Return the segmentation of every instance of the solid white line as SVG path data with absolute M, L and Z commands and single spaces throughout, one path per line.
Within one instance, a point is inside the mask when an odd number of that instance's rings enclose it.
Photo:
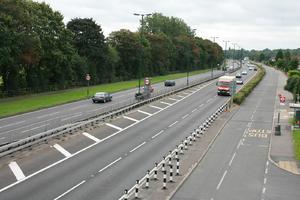
M 25 178 L 25 176 L 18 164 L 14 161 L 13 161 L 9 163 L 9 166 L 11 170 L 15 176 L 17 180 L 20 180 Z
M 177 121 L 175 121 L 175 122 L 171 124 L 168 126 L 169 128 L 176 124 L 177 123 L 179 122 Z
M 162 130 L 156 134 L 155 135 L 151 137 L 153 139 L 165 131 L 163 130 Z
M 61 119 L 61 121 L 64 121 L 74 118 L 81 116 L 83 114 L 76 114 L 78 115 L 74 115 L 66 118 Z
M 3 128 L 16 125 L 26 122 L 24 119 L 23 121 L 21 121 L 9 124 L 5 125 L 0 127 L 0 129 Z
M 198 110 L 197 108 L 193 110 L 192 109 L 192 113 Z
M 170 98 L 169 99 L 171 100 L 178 101 L 178 99 Z
M 55 115 L 61 112 L 53 112 L 53 113 L 42 115 L 37 117 L 37 119 L 41 119 L 47 117 Z
M 151 116 L 152 114 L 141 110 L 137 110 L 138 112 Z
M 264 184 L 266 184 L 267 180 L 267 178 L 264 178 Z
M 33 130 L 38 129 L 45 126 L 49 125 L 49 123 L 36 127 L 26 130 L 20 132 L 23 133 L 28 132 Z
M 165 102 L 161 101 L 160 102 L 160 103 L 165 104 L 171 106 L 173 104 Z
M 122 131 L 124 129 L 122 128 L 109 123 L 105 123 L 106 125 L 116 129 L 120 131 Z
M 126 116 L 123 116 L 123 118 L 125 118 L 135 122 L 139 122 L 139 120 Z
M 219 190 L 220 187 L 227 173 L 227 170 L 226 170 L 223 175 L 219 183 L 220 184 L 218 184 L 216 189 Z
M 130 151 L 131 154 L 133 152 L 145 144 L 147 143 L 145 142 L 142 143 L 131 150 Z
M 66 157 L 70 157 L 72 154 L 65 149 L 61 146 L 59 144 L 55 144 L 52 146 L 56 149 Z
M 184 119 L 190 115 L 188 114 L 187 114 L 183 116 L 182 119 Z
M 229 165 L 230 167 L 236 155 L 236 152 L 235 152 L 232 157 L 229 163 Z
M 151 107 L 161 110 L 164 108 L 162 108 L 157 106 L 151 105 L 148 106 Z
M 96 142 L 100 142 L 101 140 L 90 134 L 86 132 L 83 132 L 82 134 L 92 140 Z
M 68 190 L 54 199 L 55 200 L 57 200 L 64 196 L 68 193 L 75 189 L 87 181 L 84 180 L 82 181 Z
M 122 159 L 120 156 L 119 158 L 109 164 L 97 172 L 99 172 L 99 173 L 103 171 L 117 162 Z
M 264 186 L 262 193 L 265 194 L 266 188 Z

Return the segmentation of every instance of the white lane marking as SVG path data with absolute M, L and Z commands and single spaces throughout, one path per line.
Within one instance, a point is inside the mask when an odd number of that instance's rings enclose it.
M 266 164 L 267 167 L 269 165 L 269 161 L 267 161 Z
M 0 140 L 5 139 L 5 137 L 1 137 Z
M 175 121 L 175 122 L 171 124 L 168 126 L 169 128 L 176 124 L 177 123 L 179 122 L 177 121 Z
M 199 105 L 199 108 L 203 106 L 204 106 L 204 104 L 200 104 L 202 105 Z
M 142 143 L 131 150 L 130 151 L 131 154 L 133 152 L 145 144 L 147 143 L 145 142 Z
M 219 190 L 220 187 L 227 173 L 227 170 L 226 170 L 223 175 L 218 184 L 216 189 Z
M 192 109 L 192 113 L 198 110 L 197 108 L 193 110 Z
M 96 142 L 100 142 L 101 140 L 90 134 L 86 132 L 83 132 L 82 134 L 92 140 Z
M 183 98 L 185 97 L 181 95 L 177 95 L 178 97 Z
M 87 181 L 85 180 L 82 181 L 71 188 L 57 197 L 53 200 L 58 200 L 59 199 L 67 194 L 81 185 Z
M 182 94 L 190 95 L 191 93 L 182 92 Z
M 126 116 L 123 116 L 123 118 L 128 119 L 135 122 L 138 122 L 139 120 Z
M 151 116 L 152 114 L 141 110 L 137 110 L 138 112 Z
M 265 174 L 269 173 L 268 172 L 268 168 L 265 169 Z
M 229 165 L 230 167 L 236 155 L 236 152 L 235 152 L 232 157 L 229 163 Z
M 240 140 L 237 146 L 237 148 L 238 150 L 241 144 L 242 140 Z
M 52 116 L 57 114 L 61 112 L 53 112 L 53 113 L 42 115 L 37 117 L 37 119 L 40 119 Z
M 68 110 L 75 110 L 85 107 L 89 106 L 86 104 L 84 105 L 82 105 L 74 107 Z
M 207 100 L 206 103 L 209 103 L 212 99 L 211 98 Z
M 61 121 L 65 121 L 70 119 L 78 117 L 82 115 L 82 114 L 83 113 L 79 114 L 68 117 L 61 119 Z
M 188 114 L 187 114 L 183 116 L 182 119 L 184 119 L 190 115 Z
M 52 146 L 56 149 L 66 157 L 70 157 L 72 154 L 65 149 L 61 146 L 59 144 L 55 144 Z
M 26 120 L 22 120 L 24 121 L 21 121 L 9 124 L 2 126 L 0 126 L 0 129 L 3 128 L 16 125 L 26 122 Z
M 170 100 L 178 101 L 178 99 L 171 98 L 169 97 Z
M 161 101 L 160 102 L 160 103 L 171 106 L 173 104 L 165 102 Z
M 105 123 L 106 125 L 118 130 L 121 131 L 124 129 L 122 128 L 117 126 L 110 123 Z
M 46 126 L 50 124 L 48 123 L 40 126 L 39 126 L 29 129 L 28 129 L 20 132 L 23 133 L 28 132 L 33 130 L 41 128 Z
M 263 187 L 262 193 L 265 194 L 266 189 L 267 188 Z
M 155 135 L 151 137 L 153 139 L 165 131 L 163 130 L 162 130 L 156 134 Z
M 267 178 L 264 178 L 264 184 L 266 184 L 267 180 Z
M 162 108 L 157 106 L 151 105 L 148 106 L 154 108 L 161 110 L 164 108 Z
M 99 172 L 100 173 L 108 168 L 123 158 L 119 157 L 119 158 L 109 164 L 97 172 Z
M 14 161 L 13 161 L 9 163 L 9 166 L 11 170 L 15 176 L 18 181 L 25 178 L 25 176 L 18 164 Z

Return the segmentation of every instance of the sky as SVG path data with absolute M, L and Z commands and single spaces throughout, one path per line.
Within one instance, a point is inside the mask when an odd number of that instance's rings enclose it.
M 291 49 L 300 48 L 300 0 L 202 0 L 104 0 L 35 0 L 39 2 L 45 2 L 51 6 L 53 10 L 59 11 L 64 17 L 65 23 L 76 17 L 83 18 L 93 18 L 102 29 L 105 36 L 108 36 L 112 31 L 116 31 L 122 29 L 128 29 L 136 32 L 139 25 L 139 18 L 132 13 L 152 13 L 156 12 L 161 13 L 166 16 L 171 16 L 183 19 L 192 29 L 196 29 L 196 35 L 203 38 L 212 40 L 212 37 L 217 37 L 216 42 L 224 48 L 226 40 L 230 41 L 228 46 L 232 48 L 235 42 L 239 47 L 250 50 L 252 49 L 261 50 L 266 48 L 273 49 Z

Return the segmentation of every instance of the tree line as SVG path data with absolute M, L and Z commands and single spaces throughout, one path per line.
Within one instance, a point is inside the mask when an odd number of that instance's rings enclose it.
M 221 63 L 224 58 L 222 49 L 219 45 L 208 40 L 197 37 L 192 29 L 181 19 L 174 17 L 167 17 L 157 12 L 140 22 L 139 30 L 135 32 L 123 29 L 110 33 L 108 37 L 104 36 L 100 25 L 91 18 L 76 18 L 64 24 L 62 14 L 53 10 L 49 5 L 28 0 L 1 0 L 0 5 L 0 88 L 3 96 L 10 96 L 30 92 L 39 92 L 63 89 L 86 85 L 85 75 L 90 74 L 91 78 L 90 85 L 135 79 L 139 77 L 162 75 L 170 73 L 209 68 Z

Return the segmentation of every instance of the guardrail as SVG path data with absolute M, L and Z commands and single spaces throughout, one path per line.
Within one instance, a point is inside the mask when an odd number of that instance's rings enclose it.
M 207 78 L 200 81 L 192 81 L 189 86 L 180 87 L 174 88 L 169 91 L 163 91 L 157 92 L 150 98 L 145 100 L 132 103 L 132 101 L 130 105 L 124 104 L 123 105 L 101 113 L 97 115 L 92 116 L 83 121 L 63 126 L 50 130 L 22 139 L 0 147 L 0 158 L 4 156 L 23 149 L 31 146 L 35 144 L 45 142 L 49 139 L 56 136 L 67 134 L 90 127 L 105 121 L 106 120 L 123 114 L 131 110 L 149 103 L 165 97 L 179 92 L 215 79 L 225 74 L 225 72 L 221 73 L 222 74 L 215 75 L 211 78 Z M 240 68 L 236 68 L 228 72 L 232 73 L 238 70 Z

